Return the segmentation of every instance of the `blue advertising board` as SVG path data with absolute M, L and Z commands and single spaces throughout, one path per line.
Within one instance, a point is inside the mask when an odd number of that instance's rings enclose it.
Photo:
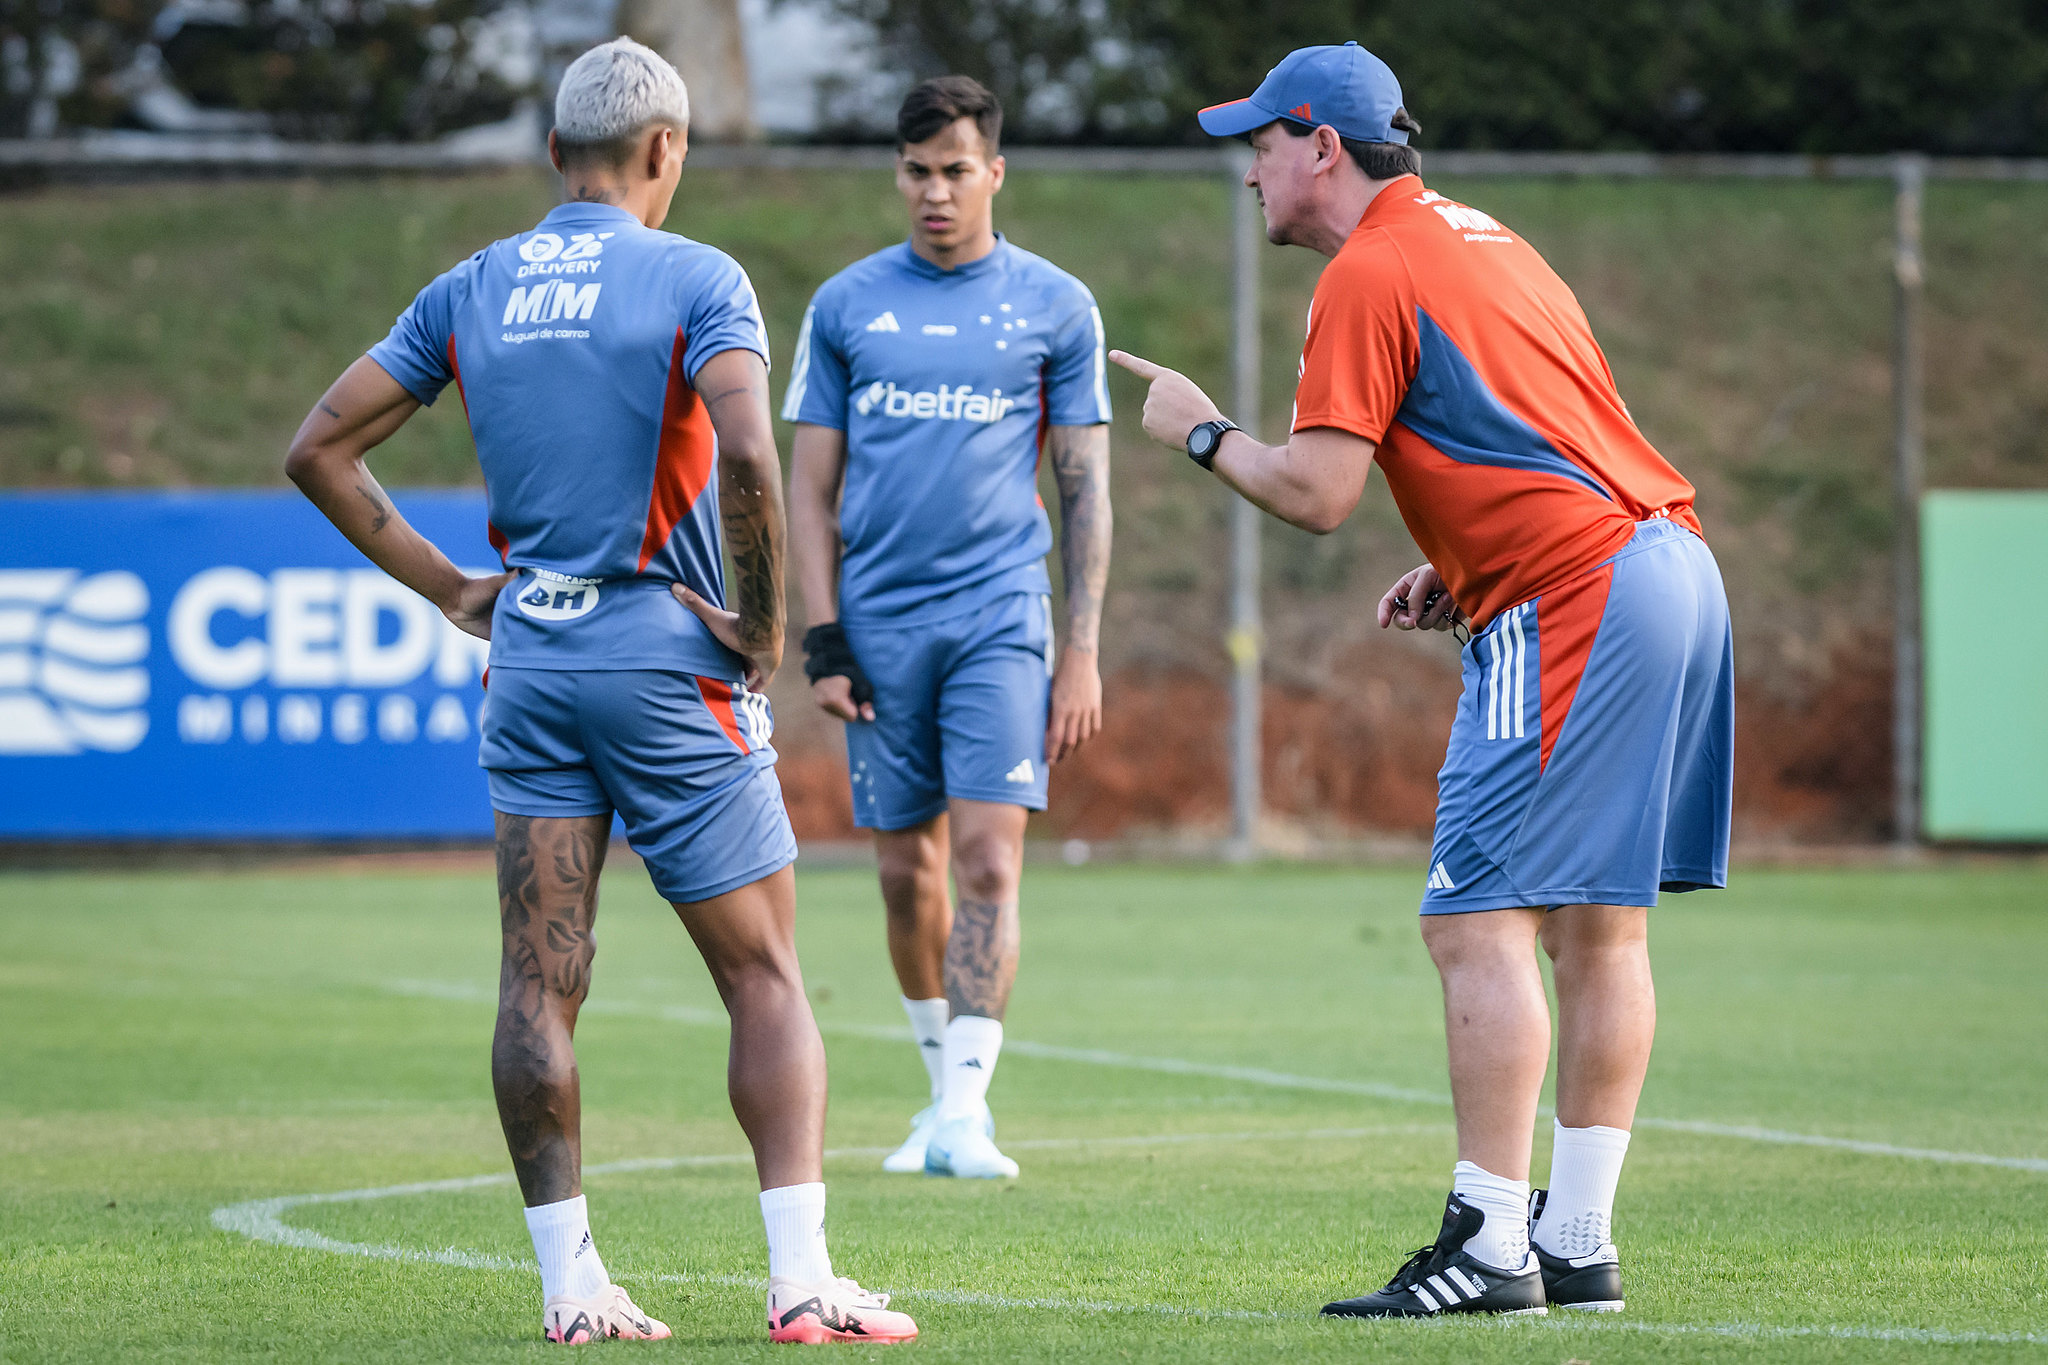
M 0 495 L 0 840 L 488 838 L 493 823 L 476 749 L 487 643 L 452 627 L 433 606 L 375 569 L 296 492 L 247 492 Z M 401 512 L 458 564 L 480 573 L 496 565 L 480 491 L 396 492 Z

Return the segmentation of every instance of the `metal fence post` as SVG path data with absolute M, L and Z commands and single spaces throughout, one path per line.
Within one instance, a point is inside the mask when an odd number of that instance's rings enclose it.
M 1894 411 L 1894 546 L 1893 831 L 1898 846 L 1917 844 L 1921 826 L 1919 807 L 1922 763 L 1922 653 L 1920 601 L 1919 506 L 1924 473 L 1923 389 L 1924 361 L 1921 327 L 1923 290 L 1922 211 L 1927 159 L 1917 154 L 1901 154 L 1894 161 L 1895 200 L 1893 405 Z
M 1246 861 L 1257 854 L 1257 823 L 1261 805 L 1261 713 L 1260 512 L 1248 500 L 1231 496 L 1231 618 L 1227 644 L 1233 667 L 1231 730 L 1232 832 L 1226 853 L 1231 861 Z M 1259 251 L 1264 241 L 1263 217 L 1255 198 L 1240 183 L 1250 158 L 1247 151 L 1232 156 L 1230 193 L 1233 210 L 1233 409 L 1237 423 L 1256 438 L 1260 428 L 1260 306 Z

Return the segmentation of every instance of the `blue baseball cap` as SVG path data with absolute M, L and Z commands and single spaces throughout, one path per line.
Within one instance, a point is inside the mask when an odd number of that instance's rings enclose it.
M 1250 97 L 1199 110 L 1198 119 L 1203 131 L 1218 137 L 1239 137 L 1281 119 L 1309 127 L 1328 124 L 1342 137 L 1358 141 L 1407 144 L 1408 134 L 1391 126 L 1392 117 L 1403 105 L 1399 82 L 1385 62 L 1355 42 L 1295 49 L 1273 68 Z

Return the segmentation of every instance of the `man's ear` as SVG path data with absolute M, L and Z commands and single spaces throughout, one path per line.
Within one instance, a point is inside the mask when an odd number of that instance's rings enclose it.
M 999 192 L 1004 184 L 1006 169 L 1006 161 L 1001 155 L 997 155 L 990 163 L 992 174 L 992 193 Z
M 1335 169 L 1342 159 L 1344 154 L 1341 139 L 1333 128 L 1326 124 L 1317 126 L 1313 134 L 1316 146 L 1317 161 L 1315 169 L 1318 174 Z
M 556 131 L 551 128 L 548 135 L 548 151 L 551 164 L 557 172 L 566 173 L 559 145 Z

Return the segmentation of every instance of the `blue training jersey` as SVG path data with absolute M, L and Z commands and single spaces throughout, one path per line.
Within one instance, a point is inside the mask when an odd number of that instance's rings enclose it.
M 782 413 L 785 420 L 837 428 L 847 433 L 847 458 L 840 512 L 842 542 L 838 616 L 848 621 L 940 619 L 1013 592 L 1050 592 L 1044 558 L 1052 543 L 1049 520 L 1037 494 L 1036 475 L 1044 427 L 1102 424 L 1110 420 L 1101 316 L 1087 288 L 1068 273 L 1000 238 L 990 256 L 944 271 L 902 243 L 845 268 L 819 288 L 803 320 Z
M 622 208 L 573 202 L 556 208 L 532 231 L 494 243 L 427 285 L 369 356 L 421 402 L 429 405 L 452 379 L 463 397 L 487 491 L 490 538 L 507 566 L 525 571 L 499 595 L 489 655 L 493 665 L 562 669 L 670 669 L 737 680 L 744 664 L 667 591 L 677 581 L 722 606 L 724 595 L 716 433 L 691 381 L 709 357 L 734 348 L 769 356 L 765 331 L 752 285 L 736 261 L 715 248 L 645 226 Z

